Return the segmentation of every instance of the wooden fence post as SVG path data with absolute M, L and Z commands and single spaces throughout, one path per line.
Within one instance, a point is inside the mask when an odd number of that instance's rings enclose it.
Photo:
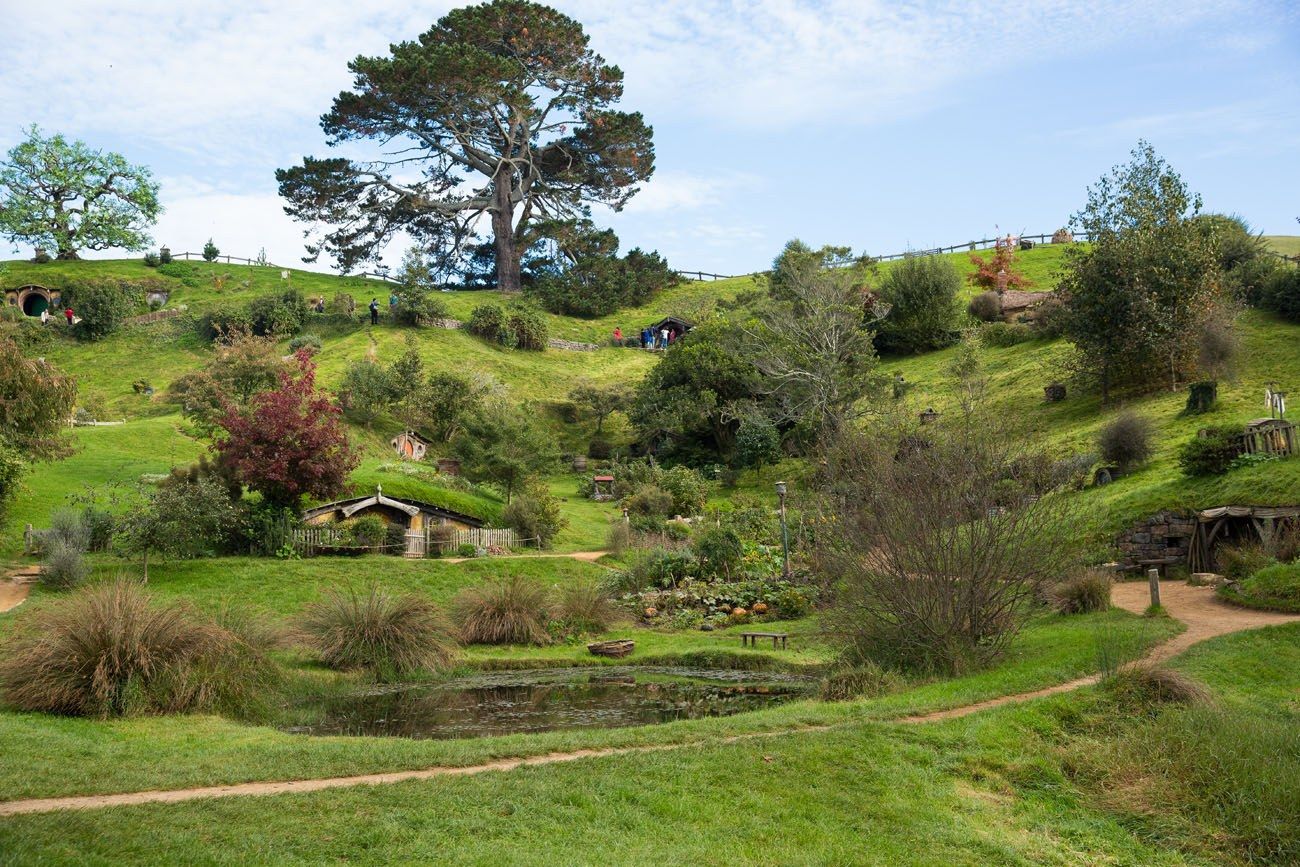
M 1159 570 L 1156 568 L 1149 568 L 1147 573 L 1150 593 L 1151 605 L 1152 608 L 1157 608 L 1161 606 L 1160 595 Z

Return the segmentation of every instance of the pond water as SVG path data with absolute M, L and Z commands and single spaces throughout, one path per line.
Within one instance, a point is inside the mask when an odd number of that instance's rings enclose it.
M 808 695 L 816 686 L 809 677 L 769 672 L 657 667 L 612 666 L 595 669 L 549 669 L 486 673 L 441 683 L 387 687 L 329 700 L 297 709 L 296 718 L 304 723 L 284 730 L 309 735 L 356 735 L 446 739 L 570 729 L 626 727 L 738 713 L 763 708 Z

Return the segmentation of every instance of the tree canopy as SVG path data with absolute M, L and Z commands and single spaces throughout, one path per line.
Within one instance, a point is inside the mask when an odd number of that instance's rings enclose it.
M 60 134 L 46 136 L 34 125 L 27 130 L 26 138 L 9 151 L 7 159 L 0 163 L 0 232 L 12 240 L 55 248 L 58 259 L 77 259 L 79 250 L 102 250 L 110 248 L 142 249 L 152 241 L 148 231 L 163 210 L 158 200 L 158 186 L 147 167 L 130 164 L 122 155 L 92 149 L 80 140 L 69 141 Z
M 524 0 L 495 0 L 451 11 L 416 40 L 394 44 L 387 56 L 357 57 L 348 65 L 355 78 L 352 90 L 341 92 L 321 121 L 329 146 L 371 140 L 379 151 L 372 160 L 306 157 L 300 166 L 276 171 L 287 214 L 306 222 L 333 227 L 307 248 L 310 262 L 324 249 L 346 270 L 372 257 L 396 233 L 402 230 L 451 266 L 479 230 L 481 217 L 488 219 L 495 247 L 497 285 L 506 292 L 520 289 L 520 255 L 535 239 L 535 221 L 583 218 L 596 201 L 619 210 L 653 172 L 652 131 L 640 114 L 613 110 L 623 92 L 623 72 L 593 51 L 580 23 L 549 7 Z

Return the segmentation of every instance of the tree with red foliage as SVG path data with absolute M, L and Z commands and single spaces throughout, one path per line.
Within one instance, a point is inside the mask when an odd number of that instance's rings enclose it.
M 220 458 L 250 490 L 260 492 L 267 502 L 282 507 L 296 507 L 304 495 L 325 499 L 341 493 L 348 475 L 358 462 L 340 421 L 341 409 L 333 399 L 315 388 L 315 366 L 307 352 L 301 351 L 296 355 L 297 369 L 280 372 L 278 388 L 254 395 L 245 407 L 229 403 L 219 423 L 226 433 L 213 444 Z
M 978 254 L 970 253 L 970 259 L 976 268 L 976 272 L 967 276 L 968 282 L 980 288 L 997 291 L 1000 296 L 1007 288 L 1016 289 L 1033 285 L 1029 279 L 1015 270 L 1015 244 L 1011 236 L 996 239 L 993 255 L 989 260 Z

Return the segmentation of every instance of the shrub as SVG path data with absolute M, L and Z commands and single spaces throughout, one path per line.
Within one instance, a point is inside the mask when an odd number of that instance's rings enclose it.
M 379 546 L 385 543 L 387 536 L 387 525 L 383 518 L 378 515 L 372 514 L 362 516 L 351 520 L 344 525 L 348 529 L 352 542 L 356 545 L 371 548 Z
M 617 557 L 621 557 L 632 544 L 632 537 L 631 528 L 627 522 L 619 520 L 610 527 L 606 536 L 606 549 Z
M 1186 415 L 1202 414 L 1211 410 L 1217 400 L 1217 382 L 1213 380 L 1207 380 L 1190 383 L 1188 387 L 1188 397 L 1182 414 Z
M 464 558 L 472 558 L 476 557 L 478 552 L 476 546 L 471 543 L 461 543 L 457 548 L 457 556 Z
M 86 533 L 88 551 L 97 552 L 106 551 L 110 546 L 115 529 L 115 519 L 111 512 L 92 506 L 86 506 L 83 510 L 81 515 L 82 523 Z
M 390 681 L 422 671 L 439 671 L 451 667 L 458 655 L 448 622 L 435 604 L 416 594 L 388 594 L 372 584 L 363 594 L 354 589 L 330 589 L 322 599 L 311 604 L 302 617 L 302 630 L 309 644 L 327 667 L 344 670 L 365 670 L 380 681 Z
M 602 437 L 597 436 L 592 438 L 588 443 L 587 454 L 588 457 L 595 460 L 605 460 L 609 458 L 612 453 L 612 446 L 610 442 Z
M 74 588 L 83 583 L 89 574 L 89 567 L 84 556 L 84 549 L 56 539 L 45 544 L 45 553 L 40 574 L 41 583 L 52 588 L 62 590 Z
M 692 545 L 694 552 L 701 562 L 702 574 L 717 577 L 730 578 L 735 570 L 739 567 L 744 554 L 744 547 L 739 532 L 728 526 L 711 526 L 698 533 Z
M 159 255 L 151 251 L 145 254 L 143 258 L 143 262 L 146 267 L 154 268 L 158 267 L 161 263 Z
M 305 349 L 311 352 L 318 352 L 322 347 L 322 340 L 320 336 L 312 333 L 301 333 L 293 337 L 289 342 L 288 347 L 291 353 L 295 353 L 301 350 Z
M 905 686 L 905 681 L 898 673 L 882 668 L 873 662 L 868 661 L 856 664 L 839 664 L 830 669 L 820 682 L 820 698 L 825 701 L 845 701 L 854 699 L 875 697 L 900 690 Z
M 687 550 L 675 550 L 664 548 L 655 548 L 637 552 L 628 569 L 619 576 L 619 590 L 626 592 L 640 592 L 651 587 L 664 588 L 675 587 L 690 577 L 697 566 L 693 553 Z
M 501 307 L 493 304 L 485 304 L 474 307 L 470 317 L 464 328 L 472 334 L 491 341 L 501 341 L 505 334 L 506 316 Z
M 781 619 L 798 619 L 806 616 L 811 612 L 812 602 L 807 592 L 803 589 L 788 586 L 781 589 L 769 598 L 769 603 L 775 610 L 776 615 Z
M 1230 426 L 1214 426 L 1206 429 L 1180 447 L 1178 455 L 1179 466 L 1187 476 L 1203 476 L 1222 475 L 1230 469 L 1239 452 L 1234 438 L 1240 433 L 1240 429 Z
M 466 589 L 457 596 L 454 605 L 455 618 L 460 627 L 461 639 L 467 643 L 496 644 L 523 644 L 544 645 L 550 640 L 546 627 L 548 617 L 548 603 L 546 591 L 540 584 L 521 576 L 514 576 L 504 579 L 487 581 L 480 586 Z
M 660 487 L 671 495 L 673 500 L 673 513 L 688 516 L 699 514 L 707 501 L 709 486 L 699 471 L 680 464 L 662 473 L 658 483 Z
M 594 634 L 606 631 L 618 620 L 619 612 L 608 592 L 595 581 L 579 581 L 562 586 L 558 591 L 553 617 L 567 632 L 574 634 Z
M 536 540 L 539 546 L 544 548 L 549 547 L 556 534 L 568 524 L 562 514 L 559 501 L 544 490 L 534 490 L 513 499 L 502 512 L 502 520 L 506 526 L 515 529 L 523 540 Z
M 308 306 L 302 293 L 296 289 L 288 289 L 276 294 L 266 295 L 256 298 L 249 303 L 247 309 L 247 319 L 253 333 L 258 336 L 280 336 L 296 334 L 301 330 L 308 314 Z
M 1049 589 L 1048 595 L 1053 607 L 1061 614 L 1079 614 L 1107 611 L 1111 606 L 1112 577 L 1106 572 L 1099 569 L 1090 569 L 1059 582 Z
M 1300 321 L 1300 267 L 1282 267 L 1274 271 L 1266 280 L 1261 291 L 1261 307 L 1276 313 L 1292 321 Z
M 436 321 L 450 318 L 450 311 L 445 302 L 425 286 L 408 286 L 403 287 L 399 294 L 399 301 L 395 313 L 397 322 L 404 325 L 419 326 L 431 324 Z
M 1139 709 L 1147 709 L 1164 704 L 1204 704 L 1210 701 L 1211 695 L 1206 687 L 1178 670 L 1161 666 L 1143 665 L 1133 665 L 1121 669 L 1106 679 L 1106 687 L 1122 705 Z
M 1031 326 L 1021 323 L 1011 323 L 999 321 L 985 323 L 979 330 L 979 338 L 986 346 L 997 347 L 1009 347 L 1035 339 L 1039 337 Z
M 549 333 L 545 317 L 539 311 L 526 307 L 516 307 L 511 309 L 505 327 L 507 342 L 519 349 L 541 351 L 547 348 Z
M 212 238 L 209 238 L 205 244 L 202 251 L 202 255 L 205 261 L 212 262 L 216 260 L 220 254 L 220 249 L 214 243 Z
M 1126 470 L 1145 462 L 1151 455 L 1151 426 L 1148 420 L 1132 412 L 1124 412 L 1101 428 L 1098 437 L 1099 452 L 1104 462 Z
M 673 495 L 658 486 L 646 485 L 639 489 L 625 501 L 625 506 L 631 514 L 652 517 L 665 517 L 671 514 L 674 507 Z
M 117 331 L 126 317 L 132 312 L 131 301 L 127 293 L 119 284 L 104 279 L 76 284 L 63 292 L 64 305 L 72 307 L 80 321 L 74 327 L 73 332 L 78 339 L 93 341 L 101 339 Z
M 1237 546 L 1222 545 L 1217 549 L 1216 556 L 1220 570 L 1227 580 L 1239 583 L 1272 563 L 1273 559 L 1265 548 L 1259 544 L 1246 544 Z
M 968 306 L 968 311 L 971 316 L 985 322 L 993 322 L 1000 319 L 1002 306 L 1000 296 L 994 291 L 984 291 L 973 297 Z
M 18 709 L 74 715 L 112 716 L 134 713 L 162 713 L 235 708 L 273 679 L 274 667 L 259 651 L 230 631 L 200 617 L 180 602 L 156 606 L 140 584 L 120 579 L 79 590 L 74 596 L 46 608 L 21 621 L 0 659 L 0 680 L 7 702 Z
M 42 542 L 48 546 L 58 544 L 82 552 L 89 550 L 91 541 L 90 529 L 84 520 L 83 513 L 72 509 L 62 508 L 51 513 L 49 528 L 41 532 Z
M 949 260 L 936 256 L 911 256 L 896 264 L 887 274 L 879 287 L 881 296 L 890 306 L 890 312 L 880 324 L 876 342 L 882 349 L 901 352 L 919 352 L 951 344 L 956 297 L 963 279 Z

